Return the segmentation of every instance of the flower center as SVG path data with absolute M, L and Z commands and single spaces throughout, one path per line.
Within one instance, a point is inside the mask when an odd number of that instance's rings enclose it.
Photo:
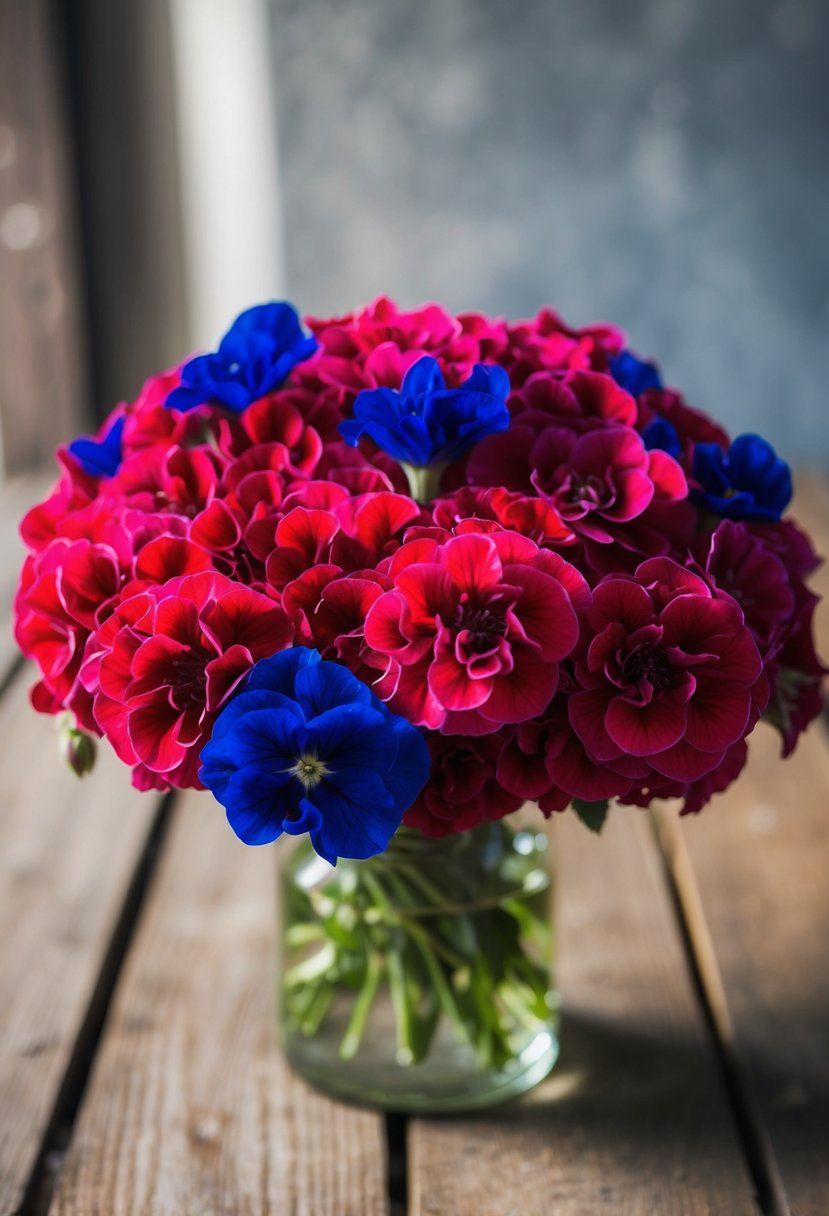
M 490 650 L 507 632 L 507 624 L 503 617 L 498 616 L 488 607 L 474 607 L 468 604 L 462 603 L 457 606 L 453 627 L 456 634 L 464 631 L 469 634 L 469 648 L 475 652 Z
M 303 786 L 307 792 L 316 787 L 330 771 L 319 757 L 307 754 L 300 757 L 290 771 Z
M 172 659 L 170 666 L 172 672 L 171 689 L 173 698 L 180 711 L 204 706 L 206 697 L 205 676 L 205 664 L 203 658 L 195 654 L 186 654 Z
M 643 682 L 649 683 L 654 690 L 663 691 L 673 687 L 676 682 L 676 675 L 664 651 L 646 643 L 640 643 L 624 657 L 621 668 L 621 674 L 624 681 L 638 686 Z
M 591 474 L 585 477 L 581 477 L 574 473 L 571 477 L 570 485 L 567 490 L 566 501 L 574 505 L 583 503 L 594 506 L 600 505 L 608 496 L 608 488 L 604 481 L 598 476 Z

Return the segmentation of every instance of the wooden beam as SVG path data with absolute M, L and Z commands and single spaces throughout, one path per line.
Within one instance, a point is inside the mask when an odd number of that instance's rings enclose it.
M 385 1129 L 382 1117 L 335 1103 L 311 1091 L 290 1073 L 275 1048 L 272 1000 L 275 973 L 274 852 L 244 848 L 234 837 L 219 806 L 207 795 L 187 795 L 177 814 L 159 872 L 123 976 L 51 1211 L 60 1216 L 180 1216 L 184 1213 L 284 1213 L 293 1216 L 385 1216 L 388 1210 L 385 1180 Z
M 103 749 L 96 772 L 83 782 L 73 778 L 58 755 L 53 723 L 33 713 L 26 697 L 32 673 L 24 671 L 0 702 L 0 736 L 4 761 L 0 771 L 0 1107 L 0 1213 L 17 1212 L 29 1185 L 73 1060 L 86 1050 L 81 1040 L 105 975 L 105 964 L 133 876 L 155 820 L 159 797 L 130 790 L 126 771 L 112 753 Z

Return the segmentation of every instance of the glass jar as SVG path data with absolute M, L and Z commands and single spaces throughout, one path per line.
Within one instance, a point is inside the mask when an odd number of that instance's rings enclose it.
M 408 829 L 399 829 L 385 853 L 365 861 L 340 860 L 334 868 L 317 856 L 304 837 L 280 862 L 279 1030 L 283 1051 L 293 1068 L 315 1086 L 345 1100 L 390 1110 L 434 1112 L 490 1106 L 529 1089 L 549 1073 L 557 1058 L 557 1000 L 552 987 L 553 935 L 550 843 L 544 832 L 496 822 L 460 835 L 433 840 Z

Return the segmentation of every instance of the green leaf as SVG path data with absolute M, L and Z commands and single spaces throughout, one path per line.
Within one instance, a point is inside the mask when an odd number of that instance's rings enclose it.
M 587 828 L 596 834 L 600 833 L 608 813 L 608 799 L 591 802 L 587 802 L 580 799 L 574 798 L 571 804 L 574 811 Z

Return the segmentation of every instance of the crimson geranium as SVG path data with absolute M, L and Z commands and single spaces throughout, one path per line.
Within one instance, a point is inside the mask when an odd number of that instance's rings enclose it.
M 805 582 L 817 560 L 807 537 L 790 518 L 780 519 L 790 488 L 787 468 L 758 436 L 737 439 L 663 383 L 656 365 L 627 351 L 623 334 L 608 324 L 571 328 L 552 309 L 515 324 L 473 313 L 454 316 L 435 304 L 408 311 L 382 297 L 358 313 L 302 325 L 289 305 L 269 305 L 242 313 L 217 350 L 150 379 L 134 402 L 120 404 L 98 430 L 60 451 L 60 482 L 22 523 L 28 554 L 16 598 L 16 638 L 40 670 L 32 701 L 41 712 L 67 714 L 74 756 L 81 733 L 106 737 L 143 787 L 199 786 L 203 778 L 220 798 L 244 799 L 228 812 L 256 840 L 299 829 L 348 848 L 350 815 L 361 815 L 360 842 L 385 840 L 399 818 L 430 835 L 464 831 L 533 799 L 547 813 L 613 799 L 642 806 L 655 797 L 681 797 L 692 812 L 735 779 L 746 760 L 746 738 L 762 714 L 780 730 L 786 754 L 819 709 L 823 665 L 814 650 L 812 620 L 816 599 Z M 413 383 L 425 368 L 430 382 L 417 399 L 417 443 L 400 444 Z M 351 721 L 383 728 L 389 753 L 375 763 Z M 317 785 L 331 776 L 314 739 L 348 762 L 333 796 Z M 394 428 L 376 410 L 387 399 L 399 406 Z M 336 834 L 317 817 L 338 800 Z M 386 816 L 372 827 L 370 788 Z M 285 664 L 258 665 L 294 647 Z M 278 824 L 266 797 L 279 801 Z

